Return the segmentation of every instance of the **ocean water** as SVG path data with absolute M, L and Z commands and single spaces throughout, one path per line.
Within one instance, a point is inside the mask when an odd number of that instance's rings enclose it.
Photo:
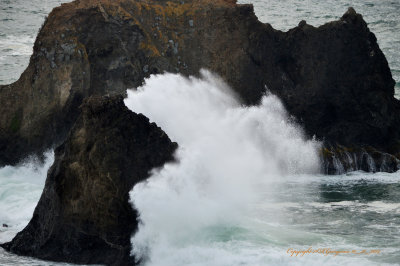
M 31 1 L 21 0 L 0 0 L 0 84 L 8 84 L 16 81 L 27 66 L 28 65 L 34 42 L 39 29 L 43 23 L 46 17 L 53 8 L 63 3 L 71 1 L 49 0 L 35 0 Z
M 316 154 L 319 142 L 304 140 L 300 126 L 289 123 L 285 110 L 275 96 L 267 95 L 260 106 L 248 108 L 241 107 L 231 89 L 212 73 L 204 72 L 201 79 L 188 79 L 172 74 L 151 77 L 138 92 L 130 91 L 126 104 L 130 109 L 143 113 L 162 127 L 174 141 L 178 141 L 181 147 L 176 155 L 179 160 L 179 164 L 169 164 L 152 174 L 147 183 L 138 184 L 131 193 L 132 204 L 140 211 L 142 223 L 139 232 L 132 239 L 134 244 L 133 251 L 144 259 L 146 265 L 383 265 L 399 265 L 400 258 L 400 174 L 354 172 L 336 176 L 318 175 L 319 163 Z M 251 0 L 255 7 L 255 12 L 261 21 L 271 23 L 275 28 L 285 31 L 295 26 L 303 19 L 315 26 L 340 17 L 351 6 L 361 13 L 378 39 L 379 44 L 387 58 L 396 82 L 396 91 L 400 91 L 400 0 L 363 1 L 349 1 L 285 0 L 281 1 Z M 64 1 L 54 0 L 0 0 L 0 85 L 15 81 L 27 66 L 36 34 L 50 10 Z M 44 185 L 47 170 L 55 158 L 49 151 L 45 165 L 39 165 L 34 158 L 29 158 L 20 167 L 5 167 L 0 169 L 0 242 L 8 241 L 29 222 Z M 0 265 L 69 265 L 41 261 L 9 254 L 0 248 Z M 297 254 L 293 251 L 328 249 L 332 251 L 349 251 L 338 255 L 315 253 Z M 159 97 L 174 99 L 169 102 L 162 101 Z
M 0 243 L 8 242 L 21 230 L 26 226 L 31 218 L 44 186 L 47 172 L 54 160 L 54 156 L 53 151 L 49 151 L 46 154 L 45 164 L 40 164 L 36 158 L 27 158 L 19 167 L 13 167 L 7 166 L 0 169 Z M 5 252 L 1 247 L 0 250 L 0 265 L 61 265 L 53 263 L 47 263 L 30 258 L 26 258 Z
M 136 185 L 130 195 L 133 206 L 138 209 L 142 223 L 137 233 L 132 237 L 133 253 L 139 256 L 149 266 L 195 265 L 380 265 L 400 263 L 400 174 L 352 172 L 345 175 L 331 176 L 320 175 L 320 166 L 318 151 L 320 142 L 304 139 L 301 128 L 291 122 L 279 99 L 272 95 L 264 96 L 259 106 L 242 107 L 228 86 L 216 76 L 204 70 L 201 78 L 185 78 L 177 74 L 152 75 L 139 90 L 129 90 L 125 104 L 133 111 L 142 113 L 161 126 L 171 139 L 181 144 L 176 154 L 178 163 L 168 164 L 154 172 L 146 182 Z M 290 251 L 306 250 L 310 248 L 348 252 L 352 254 L 331 255 L 315 253 L 292 257 Z

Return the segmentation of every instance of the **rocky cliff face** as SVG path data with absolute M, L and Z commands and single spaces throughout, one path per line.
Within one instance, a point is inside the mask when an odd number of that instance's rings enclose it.
M 361 16 L 351 8 L 340 20 L 315 28 L 303 21 L 295 28 L 287 32 L 280 32 L 258 21 L 251 5 L 237 5 L 234 0 L 211 1 L 207 0 L 175 1 L 153 0 L 86 0 L 73 2 L 54 9 L 39 32 L 29 66 L 17 82 L 0 88 L 0 164 L 14 164 L 29 153 L 39 153 L 51 146 L 62 142 L 79 114 L 78 107 L 84 98 L 91 95 L 124 94 L 127 87 L 138 87 L 151 73 L 179 72 L 185 75 L 197 75 L 201 68 L 207 68 L 223 77 L 241 97 L 244 104 L 257 104 L 266 89 L 278 95 L 283 101 L 287 109 L 302 124 L 309 137 L 315 136 L 330 146 L 340 145 L 372 148 L 378 152 L 397 156 L 400 149 L 399 141 L 400 110 L 399 103 L 393 96 L 394 83 L 386 60 L 378 46 L 375 36 L 370 31 Z
M 17 254 L 32 256 L 47 260 L 89 264 L 125 265 L 134 263 L 130 255 L 130 236 L 137 228 L 137 215 L 128 202 L 129 192 L 135 184 L 147 178 L 151 169 L 162 166 L 166 162 L 173 159 L 173 153 L 177 147 L 161 129 L 142 115 L 133 113 L 126 108 L 121 97 L 92 97 L 85 101 L 81 107 L 82 112 L 67 139 L 55 152 L 55 162 L 49 171 L 43 193 L 30 222 L 11 242 L 1 245 L 6 249 Z

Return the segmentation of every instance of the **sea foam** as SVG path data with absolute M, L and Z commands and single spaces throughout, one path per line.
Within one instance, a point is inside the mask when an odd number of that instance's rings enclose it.
M 301 129 L 292 122 L 279 99 L 271 94 L 264 95 L 259 105 L 248 107 L 242 105 L 238 98 L 220 78 L 203 69 L 199 78 L 193 77 L 187 78 L 177 74 L 154 75 L 145 81 L 144 85 L 136 90 L 129 90 L 125 104 L 134 112 L 142 113 L 158 124 L 179 146 L 175 156 L 177 162 L 167 164 L 161 169 L 154 170 L 147 182 L 136 185 L 130 195 L 135 208 L 139 210 L 141 223 L 138 231 L 132 239 L 134 253 L 138 258 L 147 259 L 157 265 L 173 253 L 179 254 L 178 249 L 188 245 L 194 245 L 224 231 L 220 226 L 235 228 L 241 221 L 249 207 L 256 202 L 259 197 L 255 191 L 256 187 L 272 180 L 282 178 L 289 174 L 304 173 L 317 173 L 320 168 L 318 153 L 319 142 L 305 139 Z M 215 251 L 191 256 L 212 256 L 223 260 L 224 252 Z M 172 263 L 187 263 L 176 261 Z M 213 233 L 215 228 L 220 228 Z

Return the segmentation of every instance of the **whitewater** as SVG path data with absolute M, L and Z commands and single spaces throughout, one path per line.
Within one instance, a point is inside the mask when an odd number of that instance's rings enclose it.
M 274 95 L 265 96 L 259 106 L 249 107 L 242 107 L 229 88 L 222 80 L 208 72 L 203 70 L 200 78 L 186 78 L 176 74 L 169 74 L 152 76 L 146 81 L 146 85 L 135 90 L 128 91 L 128 97 L 124 102 L 133 111 L 144 114 L 159 125 L 180 147 L 176 155 L 177 162 L 168 165 L 153 174 L 149 181 L 136 186 L 131 196 L 134 206 L 139 210 L 143 224 L 138 233 L 132 240 L 134 247 L 133 253 L 146 255 L 149 247 L 151 259 L 156 259 L 156 264 L 163 263 L 172 254 L 178 258 L 189 250 L 179 250 L 180 244 L 191 245 L 203 241 L 212 236 L 213 232 L 237 227 L 250 205 L 257 203 L 259 195 L 255 190 L 259 186 L 268 187 L 268 181 L 279 178 L 289 173 L 317 173 L 319 164 L 317 150 L 318 143 L 311 141 L 304 141 L 300 130 L 290 123 L 282 105 Z M 173 260 L 169 265 L 180 264 Z M 204 262 L 215 264 L 219 261 Z
M 322 265 L 374 265 L 386 262 L 398 262 L 398 239 L 390 248 L 386 243 L 395 235 L 388 235 L 381 243 L 375 236 L 388 229 L 400 212 L 400 205 L 395 192 L 396 203 L 379 200 L 356 199 L 347 189 L 363 194 L 362 188 L 374 191 L 374 186 L 399 185 L 398 175 L 380 174 L 375 176 L 359 172 L 337 177 L 325 177 L 319 174 L 320 166 L 318 153 L 320 145 L 317 141 L 305 139 L 300 127 L 293 122 L 276 96 L 266 93 L 258 106 L 247 107 L 242 105 L 232 91 L 221 79 L 204 69 L 200 76 L 187 78 L 177 74 L 152 75 L 138 90 L 129 90 L 125 104 L 133 111 L 144 114 L 163 128 L 173 141 L 177 141 L 180 146 L 176 154 L 176 161 L 154 171 L 147 181 L 135 186 L 130 195 L 133 206 L 139 210 L 141 223 L 138 232 L 132 237 L 133 253 L 148 265 Z M 338 250 L 364 250 L 379 249 L 381 253 L 377 255 L 343 255 L 339 256 L 314 254 L 298 257 L 289 256 L 288 249 L 303 250 L 311 247 Z M 390 220 L 379 219 L 380 225 L 373 222 L 379 214 Z M 391 177 L 377 182 L 382 176 Z M 398 229 L 392 232 L 399 235 Z
M 129 90 L 125 103 L 132 111 L 143 113 L 160 126 L 179 147 L 175 155 L 176 161 L 151 172 L 148 180 L 135 186 L 130 195 L 132 204 L 140 213 L 140 223 L 138 232 L 132 236 L 132 253 L 147 266 L 194 265 L 354 265 L 398 265 L 400 241 L 400 174 L 354 172 L 335 176 L 325 176 L 321 174 L 318 152 L 321 144 L 317 141 L 305 139 L 302 130 L 286 112 L 280 100 L 267 92 L 258 106 L 242 106 L 239 99 L 219 77 L 207 71 L 202 71 L 200 76 L 187 78 L 177 74 L 152 75 L 138 90 Z M 0 168 L 0 226 L 0 242 L 8 241 L 28 223 L 43 190 L 46 173 L 55 158 L 50 150 L 43 165 L 34 158 L 27 159 L 21 166 Z M 71 265 L 46 262 L 10 254 L 0 248 L 0 265 Z M 343 254 L 339 255 L 309 254 L 292 257 L 290 251 L 303 251 L 310 248 L 348 251 L 379 250 L 379 254 Z

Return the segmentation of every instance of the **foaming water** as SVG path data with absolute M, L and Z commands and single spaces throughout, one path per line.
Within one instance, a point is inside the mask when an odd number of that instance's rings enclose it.
M 143 113 L 163 128 L 173 141 L 177 141 L 180 146 L 176 154 L 177 162 L 169 164 L 159 170 L 154 172 L 148 182 L 137 185 L 131 194 L 132 201 L 140 213 L 140 217 L 143 223 L 132 241 L 134 245 L 134 253 L 144 256 L 150 254 L 151 263 L 159 264 L 171 256 L 171 251 L 178 258 L 182 247 L 185 253 L 187 246 L 215 237 L 214 233 L 229 236 L 231 230 L 235 231 L 251 205 L 259 201 L 259 194 L 255 193 L 257 186 L 267 187 L 266 184 L 272 179 L 284 179 L 287 174 L 306 173 L 314 174 L 319 171 L 318 142 L 305 140 L 301 130 L 294 124 L 290 122 L 286 112 L 278 98 L 272 95 L 264 96 L 259 106 L 249 107 L 241 106 L 229 87 L 218 78 L 207 71 L 201 71 L 201 78 L 186 78 L 176 74 L 155 75 L 149 78 L 144 86 L 135 91 L 129 91 L 125 103 L 133 111 Z M 205 252 L 197 255 L 207 258 L 215 257 L 214 264 L 228 255 Z M 181 261 L 171 261 L 171 263 L 184 263 Z
M 45 154 L 45 159 L 44 163 L 39 162 L 36 157 L 28 158 L 19 166 L 15 167 L 7 166 L 0 169 L 0 243 L 8 242 L 20 231 L 27 225 L 31 218 L 38 201 L 42 193 L 48 170 L 54 160 L 54 152 L 50 151 Z M 63 265 L 61 264 L 44 262 L 30 258 L 26 258 L 5 252 L 1 247 L 0 250 L 0 265 Z
M 125 104 L 133 111 L 143 113 L 160 126 L 179 146 L 176 156 L 177 161 L 154 171 L 146 182 L 136 185 L 130 195 L 134 207 L 139 210 L 141 223 L 138 232 L 132 237 L 133 253 L 141 259 L 145 265 L 312 265 L 395 265 L 399 260 L 400 234 L 399 230 L 400 192 L 400 175 L 383 173 L 375 174 L 355 172 L 344 175 L 326 176 L 318 174 L 319 164 L 317 152 L 320 143 L 304 140 L 301 130 L 291 122 L 278 98 L 272 95 L 264 96 L 259 106 L 242 107 L 227 85 L 209 72 L 203 71 L 200 78 L 187 78 L 174 74 L 152 76 L 136 91 L 129 91 Z M 309 254 L 302 257 L 291 257 L 287 249 L 305 250 L 310 247 L 337 250 L 364 250 L 379 249 L 381 253 L 377 255 L 354 255 L 326 256 L 319 254 Z
M 29 158 L 20 166 L 15 167 L 7 166 L 0 169 L 0 227 L 0 243 L 10 241 L 15 234 L 27 225 L 32 216 L 34 210 L 42 192 L 48 169 L 54 161 L 54 155 L 53 151 L 50 151 L 45 154 L 45 160 L 44 164 L 40 164 L 36 158 Z M 4 223 L 9 227 L 2 227 Z
M 54 151 L 49 151 L 44 154 L 44 162 L 36 157 L 27 157 L 21 165 L 15 167 L 7 166 L 0 169 L 0 243 L 4 243 L 9 241 L 28 224 L 32 217 L 33 213 L 42 193 L 46 179 L 48 170 L 54 162 Z M 39 260 L 34 258 L 19 256 L 15 254 L 9 253 L 0 247 L 0 265 L 5 266 L 11 265 L 52 266 L 72 266 L 76 264 L 51 262 Z

